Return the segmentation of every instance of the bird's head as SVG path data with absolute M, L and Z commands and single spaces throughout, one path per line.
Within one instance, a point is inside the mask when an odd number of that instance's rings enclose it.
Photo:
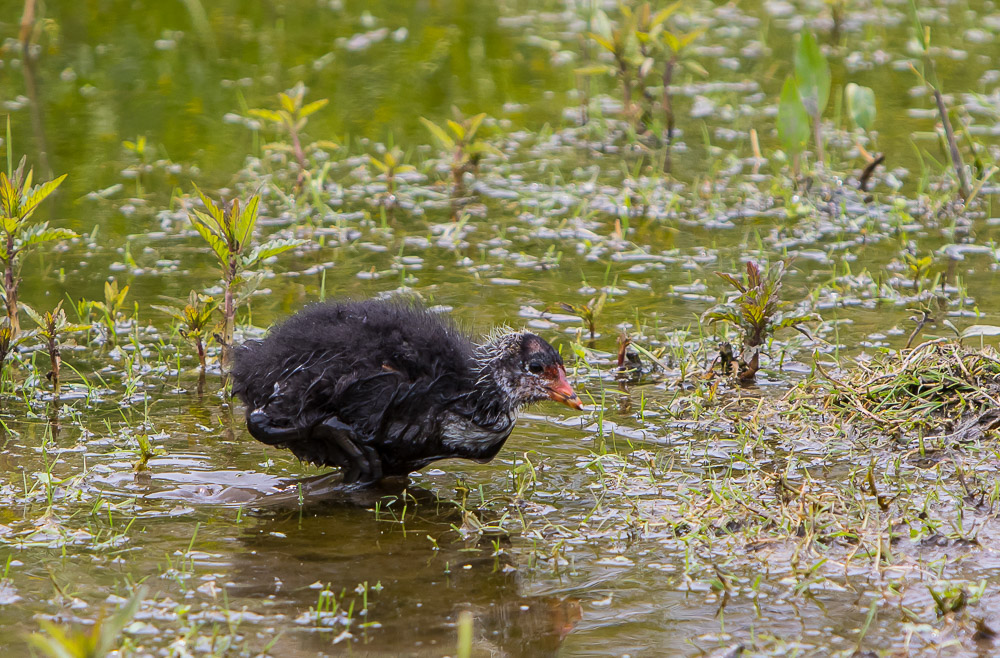
M 507 331 L 496 335 L 480 346 L 477 356 L 481 371 L 481 378 L 492 378 L 514 407 L 549 399 L 556 401 L 579 411 L 583 405 L 567 380 L 564 364 L 559 354 L 547 341 L 532 333 Z

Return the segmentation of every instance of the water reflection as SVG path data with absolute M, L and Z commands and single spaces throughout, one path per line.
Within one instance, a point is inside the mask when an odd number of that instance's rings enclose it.
M 327 585 L 333 593 L 344 591 L 356 599 L 355 610 L 361 609 L 361 599 L 352 593 L 359 584 L 369 584 L 369 614 L 357 619 L 378 622 L 379 649 L 390 653 L 439 655 L 454 646 L 457 613 L 468 608 L 474 613 L 477 646 L 498 656 L 553 656 L 582 616 L 577 599 L 526 595 L 519 570 L 504 548 L 506 538 L 463 539 L 456 529 L 463 523 L 463 511 L 453 503 L 441 500 L 429 491 L 413 487 L 395 496 L 384 496 L 376 507 L 380 521 L 375 521 L 371 510 L 349 505 L 335 498 L 311 502 L 298 511 L 265 513 L 254 528 L 239 538 L 246 549 L 233 555 L 231 597 L 266 600 L 293 618 L 316 604 L 319 587 Z M 329 646 L 331 633 L 309 633 L 302 648 Z M 365 633 L 356 626 L 351 631 L 363 641 Z M 383 589 L 373 594 L 375 583 L 380 583 Z

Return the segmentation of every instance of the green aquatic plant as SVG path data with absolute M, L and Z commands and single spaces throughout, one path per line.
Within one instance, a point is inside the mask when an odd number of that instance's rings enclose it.
M 794 56 L 795 75 L 799 94 L 804 108 L 811 119 L 817 162 L 824 162 L 824 143 L 821 123 L 823 114 L 828 103 L 831 86 L 831 74 L 829 64 L 822 52 L 812 31 L 804 30 L 801 34 Z
M 933 263 L 933 254 L 922 256 L 916 255 L 905 251 L 902 256 L 912 283 L 915 290 L 920 291 L 925 288 L 924 283 L 927 278 Z M 933 288 L 936 283 L 932 282 L 929 287 Z
M 404 154 L 398 147 L 394 146 L 385 151 L 380 158 L 369 154 L 369 161 L 379 175 L 383 176 L 386 183 L 386 189 L 387 201 L 391 204 L 395 195 L 396 185 L 396 176 L 403 173 L 407 173 L 416 170 L 413 166 L 403 162 Z
M 845 97 L 849 117 L 853 125 L 866 133 L 873 129 L 876 116 L 876 99 L 874 91 L 870 88 L 851 82 L 845 86 Z
M 962 159 L 958 144 L 936 71 L 935 62 L 930 53 L 931 45 L 931 35 L 930 28 L 922 25 L 914 1 L 910 0 L 909 7 L 918 45 L 921 51 L 922 67 L 922 72 L 910 65 L 914 73 L 931 89 L 943 128 L 948 152 L 953 166 L 954 172 L 959 183 L 959 191 L 963 201 L 969 201 L 972 190 L 965 164 Z
M 327 105 L 330 100 L 325 98 L 306 103 L 304 99 L 306 90 L 303 83 L 299 82 L 292 89 L 278 94 L 280 108 L 276 110 L 257 108 L 249 110 L 249 115 L 268 121 L 280 132 L 286 133 L 291 141 L 290 145 L 275 143 L 266 144 L 263 148 L 273 150 L 290 150 L 299 167 L 296 187 L 300 187 L 310 168 L 306 158 L 307 148 L 337 148 L 336 144 L 328 140 L 315 141 L 305 148 L 302 143 L 302 133 L 310 116 Z
M 107 340 L 113 344 L 117 342 L 117 325 L 125 320 L 125 300 L 129 291 L 129 286 L 119 287 L 117 280 L 105 281 L 104 290 L 104 301 L 88 301 L 89 307 L 87 315 L 89 318 L 89 309 L 96 309 L 101 312 L 100 322 L 104 329 Z
M 54 622 L 43 619 L 38 622 L 44 633 L 33 633 L 27 637 L 30 646 L 48 658 L 102 658 L 112 652 L 118 643 L 123 631 L 135 615 L 146 593 L 146 587 L 139 587 L 133 595 L 115 614 L 107 618 L 99 617 L 88 631 L 68 631 Z
M 748 261 L 742 278 L 730 273 L 716 272 L 718 276 L 728 282 L 738 293 L 736 297 L 716 305 L 704 312 L 701 320 L 713 323 L 719 321 L 732 325 L 741 334 L 742 348 L 739 355 L 731 355 L 723 348 L 722 363 L 733 360 L 738 367 L 738 376 L 744 380 L 752 380 L 759 367 L 759 348 L 778 331 L 785 328 L 799 328 L 803 323 L 817 319 L 815 315 L 792 307 L 790 303 L 781 299 L 780 292 L 787 265 L 784 261 L 775 262 L 762 271 L 757 263 Z
M 678 66 L 682 66 L 704 77 L 708 75 L 707 70 L 689 57 L 690 46 L 704 34 L 705 30 L 701 28 L 686 32 L 675 32 L 664 28 L 659 42 L 665 55 L 664 60 L 662 78 L 662 106 L 665 119 L 666 140 L 669 145 L 672 141 L 675 126 L 675 118 L 672 99 L 672 87 L 674 72 Z M 670 7 L 678 7 L 682 3 L 678 2 Z
M 688 56 L 690 46 L 705 32 L 701 28 L 686 32 L 671 30 L 667 24 L 669 18 L 683 6 L 683 0 L 679 0 L 656 12 L 648 2 L 633 7 L 626 3 L 618 6 L 623 20 L 615 25 L 602 10 L 594 12 L 588 37 L 612 56 L 613 66 L 596 65 L 577 69 L 577 74 L 586 75 L 611 74 L 618 78 L 622 91 L 625 114 L 634 127 L 640 122 L 650 123 L 654 114 L 655 98 L 648 89 L 658 83 L 663 85 L 660 100 L 665 141 L 669 144 L 672 140 L 675 123 L 672 98 L 673 75 L 679 65 L 703 76 L 708 72 Z
M 449 159 L 453 186 L 453 196 L 464 196 L 463 176 L 467 173 L 478 174 L 481 158 L 486 154 L 502 155 L 500 151 L 478 136 L 478 132 L 487 114 L 481 113 L 471 117 L 454 120 L 448 119 L 444 127 L 421 116 L 420 120 L 432 135 L 445 156 Z
M 567 312 L 580 317 L 586 326 L 589 333 L 590 340 L 594 341 L 596 333 L 596 323 L 602 312 L 607 300 L 608 295 L 603 291 L 600 295 L 590 299 L 586 304 L 575 304 L 564 302 L 560 302 L 560 307 Z
M 11 171 L 9 119 L 8 121 L 7 141 L 8 147 L 8 172 L 0 172 L 0 262 L 3 268 L 3 293 L 7 318 L 12 338 L 16 338 L 20 331 L 18 299 L 22 258 L 25 253 L 44 243 L 76 237 L 76 233 L 66 228 L 50 228 L 47 222 L 33 223 L 32 218 L 39 205 L 58 188 L 65 178 L 65 174 L 47 182 L 33 185 L 33 169 L 25 169 L 27 161 L 23 157 L 17 168 Z
M 192 208 L 188 215 L 192 224 L 219 260 L 224 290 L 221 330 L 215 337 L 222 347 L 221 363 L 224 370 L 230 366 L 236 309 L 244 303 L 259 282 L 259 276 L 253 276 L 253 269 L 263 261 L 305 243 L 299 239 L 273 239 L 254 245 L 253 233 L 257 222 L 260 199 L 260 195 L 253 195 L 244 205 L 237 199 L 218 205 L 200 190 L 196 189 L 206 211 Z
M 218 304 L 213 297 L 201 294 L 193 290 L 189 294 L 188 300 L 183 308 L 163 305 L 155 305 L 151 307 L 165 313 L 177 321 L 180 335 L 191 342 L 195 346 L 201 370 L 205 371 L 206 363 L 205 340 L 211 328 L 212 318 Z
M 130 170 L 135 173 L 136 185 L 136 196 L 143 197 L 143 191 L 142 178 L 147 166 L 147 140 L 145 136 L 141 135 L 134 141 L 128 140 L 122 141 L 122 146 L 128 151 L 134 154 L 138 160 L 138 165 Z
M 617 25 L 613 24 L 607 15 L 602 10 L 598 10 L 591 21 L 593 29 L 587 36 L 612 56 L 614 67 L 596 66 L 579 69 L 578 73 L 589 75 L 613 73 L 617 78 L 622 89 L 622 99 L 625 116 L 631 122 L 635 122 L 637 113 L 633 103 L 633 97 L 638 83 L 637 78 L 642 77 L 644 61 L 641 57 L 636 32 L 638 18 L 635 13 L 623 6 L 623 22 Z
M 779 138 L 783 148 L 792 156 L 793 176 L 798 177 L 800 173 L 800 157 L 807 145 L 811 131 L 815 145 L 817 162 L 824 162 L 824 142 L 822 134 L 822 115 L 828 103 L 831 84 L 831 77 L 829 65 L 812 33 L 805 29 L 801 35 L 794 56 L 794 74 L 787 77 L 781 90 L 776 121 Z
M 91 330 L 91 326 L 87 324 L 79 324 L 68 322 L 61 300 L 53 310 L 39 313 L 26 304 L 22 304 L 23 309 L 38 327 L 33 333 L 43 339 L 49 356 L 51 369 L 47 376 L 52 383 L 54 395 L 58 399 L 60 390 L 61 350 L 61 337 L 67 334 Z
M 799 95 L 798 83 L 793 76 L 788 76 L 783 85 L 780 97 L 776 121 L 779 139 L 785 151 L 792 155 L 793 176 L 798 177 L 800 170 L 800 155 L 805 150 L 809 136 L 809 117 Z

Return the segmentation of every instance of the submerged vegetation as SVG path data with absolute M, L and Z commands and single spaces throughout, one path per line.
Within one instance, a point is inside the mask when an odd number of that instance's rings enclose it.
M 194 3 L 149 7 L 149 27 L 94 18 L 89 7 L 30 3 L 0 53 L 3 73 L 24 88 L 5 97 L 7 166 L 0 179 L 5 318 L 0 327 L 0 611 L 6 652 L 45 655 L 282 655 L 347 651 L 439 655 L 636 654 L 665 647 L 689 655 L 974 655 L 996 651 L 997 459 L 1000 366 L 995 278 L 1000 266 L 995 211 L 1000 82 L 990 53 L 1000 35 L 1000 14 L 988 3 L 723 4 L 686 0 L 613 5 L 496 3 L 367 6 L 335 2 L 269 11 Z M 573 384 L 592 404 L 579 419 L 539 405 L 491 465 L 448 461 L 414 476 L 408 486 L 347 495 L 332 475 L 315 475 L 282 452 L 248 440 L 223 381 L 233 346 L 318 298 L 411 296 L 472 330 L 519 321 L 559 345 Z

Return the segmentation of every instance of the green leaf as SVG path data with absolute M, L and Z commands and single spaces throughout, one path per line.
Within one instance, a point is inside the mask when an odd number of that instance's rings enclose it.
M 242 210 L 236 222 L 236 236 L 238 245 L 241 250 L 248 244 L 257 221 L 258 215 L 260 196 L 255 194 L 248 201 L 246 205 Z
M 43 328 L 46 326 L 46 322 L 42 315 L 37 312 L 30 306 L 22 302 L 19 304 L 20 308 L 24 311 L 35 324 Z
M 194 210 L 195 216 L 190 216 L 193 225 L 201 236 L 218 257 L 223 264 L 227 264 L 230 253 L 228 243 L 215 232 L 205 221 L 211 220 L 198 210 Z M 197 215 L 198 221 L 194 220 Z
M 33 190 L 27 200 L 21 208 L 21 219 L 27 219 L 45 198 L 54 192 L 57 187 L 66 179 L 66 174 L 64 174 L 56 179 L 40 185 Z
M 684 59 L 680 61 L 682 67 L 690 71 L 703 78 L 707 78 L 709 74 L 708 70 L 698 62 L 690 59 Z
M 680 40 L 680 45 L 681 49 L 685 48 L 706 32 L 706 28 L 699 28 L 685 34 Z
M 453 120 L 450 119 L 446 121 L 448 125 L 459 141 L 463 141 L 466 136 L 466 132 L 464 127 L 460 124 Z
M 976 337 L 988 337 L 1000 335 L 1000 326 L 990 325 L 972 325 L 965 328 L 961 333 L 961 338 Z
M 18 211 L 20 204 L 19 200 L 20 196 L 19 191 L 13 183 L 11 178 L 0 172 L 0 208 L 2 208 L 5 217 L 20 220 Z
M 846 94 L 848 113 L 854 125 L 866 131 L 871 130 L 874 124 L 876 113 L 876 104 L 874 91 L 870 88 L 858 85 L 852 82 L 846 86 Z
M 606 41 L 611 41 L 613 32 L 611 21 L 607 15 L 603 10 L 599 9 L 593 13 L 591 21 L 592 32 L 588 33 L 591 38 L 602 39 Z
M 681 48 L 681 43 L 677 36 L 672 33 L 666 30 L 663 35 L 663 39 L 671 50 L 675 53 L 679 52 Z
M 794 56 L 795 70 L 799 94 L 808 114 L 813 117 L 821 116 L 828 102 L 831 82 L 830 68 L 826 59 L 822 53 L 814 36 L 810 31 L 804 30 L 802 34 Z
M 810 132 L 810 123 L 809 116 L 802 102 L 796 82 L 792 76 L 788 76 L 782 89 L 777 116 L 777 126 L 779 137 L 785 149 L 794 154 L 799 153 L 805 148 Z
M 278 113 L 274 111 L 265 109 L 250 109 L 248 113 L 252 116 L 276 123 L 282 123 L 282 116 Z
M 369 159 L 371 164 L 375 166 L 380 172 L 384 173 L 388 171 L 388 166 L 373 156 L 369 154 Z
M 591 65 L 593 66 L 582 67 L 574 69 L 574 73 L 578 75 L 590 76 L 591 75 L 602 75 L 600 74 L 608 75 L 613 74 L 616 72 L 612 67 L 604 65 Z
M 451 151 L 455 146 L 455 142 L 441 127 L 421 116 L 420 120 L 444 149 Z
M 295 112 L 295 101 L 287 94 L 283 92 L 279 92 L 279 98 L 282 108 L 286 111 L 291 114 Z
M 255 247 L 248 256 L 244 257 L 244 266 L 249 268 L 254 264 L 280 254 L 294 248 L 306 243 L 306 240 L 298 239 L 275 239 L 266 242 Z
M 587 35 L 602 47 L 608 51 L 612 53 L 616 53 L 616 48 L 614 44 L 608 39 L 602 36 L 592 32 Z
M 469 155 L 489 154 L 501 157 L 505 157 L 504 153 L 495 147 L 485 142 L 476 142 L 466 148 L 466 153 Z
M 172 317 L 177 320 L 182 322 L 186 320 L 185 314 L 182 310 L 175 307 L 162 305 L 151 305 L 151 308 L 162 312 Z
M 650 20 L 651 28 L 661 24 L 681 7 L 683 0 L 677 0 L 677 1 L 654 14 Z
M 47 222 L 36 226 L 26 231 L 21 237 L 20 244 L 22 249 L 47 242 L 78 237 L 78 234 L 71 230 L 63 228 L 49 228 Z
M 221 230 L 224 224 L 224 211 L 195 184 L 195 189 L 210 216 L 214 221 L 213 223 Z M 199 211 L 195 210 L 196 214 Z
M 734 287 L 742 293 L 746 293 L 747 289 L 741 280 L 733 275 L 728 273 L 715 271 L 715 274 L 728 282 Z
M 307 117 L 312 114 L 321 109 L 328 104 L 329 100 L 327 99 L 319 99 L 319 100 L 306 104 L 299 112 L 299 116 L 303 118 Z
M 467 132 L 470 142 L 476 134 L 482 123 L 486 117 L 486 113 L 481 113 L 472 117 L 467 120 L 468 131 Z

